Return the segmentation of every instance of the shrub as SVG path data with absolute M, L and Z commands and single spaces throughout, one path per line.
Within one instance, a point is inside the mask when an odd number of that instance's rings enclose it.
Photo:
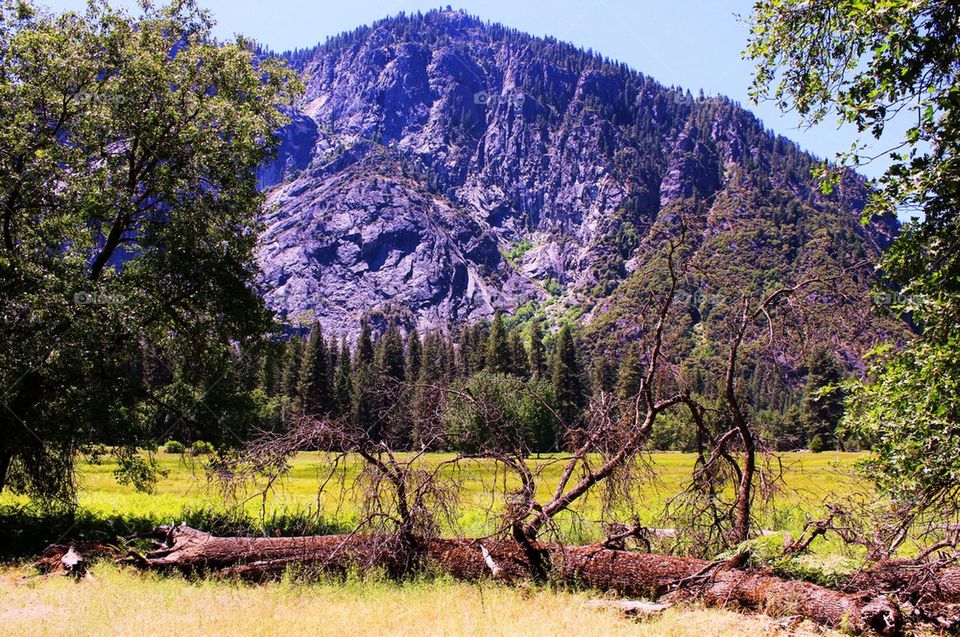
M 809 443 L 809 448 L 811 452 L 818 453 L 822 452 L 826 450 L 826 445 L 821 435 L 816 433 L 811 439 Z
M 192 444 L 191 451 L 192 455 L 209 455 L 214 453 L 215 451 L 213 444 L 202 440 L 197 440 Z
M 178 441 L 174 440 L 169 440 L 163 445 L 163 449 L 166 453 L 177 454 L 182 454 L 185 452 L 185 448 L 184 444 Z
M 544 452 L 555 450 L 557 445 L 557 431 L 551 408 L 556 408 L 556 402 L 549 384 L 541 381 L 524 380 L 514 376 L 494 373 L 482 369 L 459 386 L 475 399 L 468 400 L 457 397 L 451 401 L 444 415 L 450 445 L 457 450 L 470 453 L 493 449 L 504 451 L 518 450 Z

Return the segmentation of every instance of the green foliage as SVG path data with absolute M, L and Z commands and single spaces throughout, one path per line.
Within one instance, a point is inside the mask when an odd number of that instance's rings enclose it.
M 348 415 L 351 410 L 351 404 L 353 388 L 351 353 L 345 338 L 342 342 L 333 383 L 333 393 L 334 415 L 339 418 Z
M 895 162 L 880 181 L 882 189 L 874 199 L 869 212 L 887 212 L 904 203 L 927 207 L 943 196 L 956 197 L 951 184 L 956 182 L 955 171 L 957 135 L 955 110 L 960 102 L 960 90 L 956 87 L 958 59 L 955 27 L 960 11 L 950 0 L 876 0 L 869 2 L 846 0 L 830 5 L 789 0 L 765 0 L 755 5 L 746 55 L 757 63 L 751 95 L 755 100 L 770 97 L 783 109 L 794 108 L 810 122 L 819 122 L 832 112 L 877 139 L 902 109 L 911 113 L 905 118 L 913 124 L 904 135 L 904 144 L 889 155 Z M 860 156 L 857 145 L 842 158 L 857 164 L 870 159 Z
M 184 444 L 182 442 L 175 440 L 170 440 L 163 444 L 163 451 L 167 453 L 174 454 L 184 454 L 186 449 Z
M 534 319 L 530 326 L 528 356 L 528 365 L 530 374 L 532 378 L 537 379 L 543 378 L 546 372 L 546 358 L 541 321 Z
M 191 455 L 197 456 L 202 455 L 211 455 L 217 451 L 212 443 L 201 440 L 198 440 L 193 442 L 190 449 Z
M 960 393 L 960 337 L 954 336 L 941 345 L 923 340 L 899 352 L 881 347 L 871 367 L 874 377 L 859 385 L 849 404 L 844 423 L 847 431 L 871 443 L 873 454 L 863 465 L 866 474 L 875 480 L 882 492 L 899 501 L 918 505 L 935 504 L 943 497 L 956 498 L 955 488 L 960 482 Z
M 376 372 L 380 377 L 396 381 L 403 381 L 405 376 L 405 360 L 403 340 L 398 330 L 394 327 L 390 327 L 376 342 L 375 353 L 375 362 Z
M 543 288 L 551 295 L 555 297 L 561 296 L 564 292 L 564 288 L 560 282 L 553 278 L 549 278 L 543 282 Z
M 331 407 L 332 393 L 332 374 L 330 368 L 329 352 L 323 336 L 320 324 L 316 323 L 312 329 L 302 356 L 298 389 L 300 401 L 304 412 L 311 415 L 320 415 L 329 413 Z
M 124 510 L 114 513 L 81 509 L 76 511 L 53 512 L 26 505 L 1 505 L 0 510 L 0 560 L 35 556 L 51 544 L 61 542 L 68 537 L 94 541 L 115 542 L 120 538 L 136 534 L 147 535 L 160 525 L 171 523 L 170 513 L 162 514 L 154 510 Z M 187 504 L 172 518 L 195 528 L 209 529 L 211 533 L 228 536 L 259 536 L 280 534 L 287 536 L 344 533 L 353 528 L 348 524 L 329 520 L 311 508 L 300 508 L 273 510 L 260 517 L 240 508 L 223 504 Z
M 819 438 L 820 444 L 824 449 L 832 449 L 837 441 L 837 429 L 844 414 L 845 392 L 841 385 L 846 376 L 842 367 L 830 350 L 825 347 L 818 347 L 809 358 L 802 403 L 804 428 L 810 438 L 811 450 L 814 438 Z
M 783 409 L 758 409 L 756 421 L 760 424 L 760 434 L 762 439 L 766 441 L 777 451 L 788 451 L 803 448 L 806 440 L 806 430 L 802 416 L 802 408 L 798 405 L 792 404 Z
M 619 366 L 616 390 L 621 400 L 626 401 L 632 400 L 639 390 L 644 373 L 644 368 L 641 349 L 639 342 L 631 342 L 627 347 L 626 352 Z
M 810 440 L 808 446 L 809 450 L 814 453 L 819 453 L 824 451 L 829 448 L 824 438 L 821 434 L 815 434 Z
M 96 0 L 81 14 L 50 15 L 25 2 L 5 3 L 0 12 L 0 189 L 4 194 L 0 264 L 3 308 L 0 330 L 0 384 L 5 388 L 7 408 L 0 417 L 0 484 L 67 506 L 74 499 L 73 458 L 80 446 L 95 439 L 124 454 L 150 439 L 154 425 L 176 413 L 191 429 L 205 428 L 197 414 L 213 428 L 238 417 L 237 429 L 246 428 L 250 404 L 244 398 L 244 377 L 233 373 L 237 345 L 251 350 L 270 327 L 269 317 L 254 290 L 253 251 L 262 196 L 257 190 L 255 170 L 275 151 L 275 132 L 285 121 L 279 109 L 300 86 L 278 60 L 256 59 L 248 41 L 216 42 L 210 17 L 190 1 L 159 7 L 146 5 L 136 18 Z M 141 379 L 137 364 L 147 344 L 170 382 L 160 387 Z M 139 464 L 129 464 L 136 485 L 147 475 Z
M 657 421 L 650 437 L 650 444 L 653 449 L 660 450 L 671 450 L 689 452 L 696 451 L 696 428 L 686 415 L 673 412 L 665 412 Z
M 422 342 L 416 329 L 414 328 L 408 333 L 406 341 L 406 352 L 404 377 L 410 380 L 414 381 L 419 378 L 421 362 L 423 358 L 422 351 L 423 347 Z
M 847 430 L 873 443 L 876 456 L 864 467 L 883 490 L 896 499 L 921 506 L 937 506 L 957 482 L 960 465 L 960 412 L 956 398 L 960 375 L 956 327 L 960 313 L 960 99 L 960 59 L 956 31 L 960 6 L 947 0 L 877 0 L 873 2 L 846 0 L 829 5 L 788 0 L 765 0 L 756 4 L 748 55 L 758 63 L 753 88 L 755 97 L 773 96 L 783 108 L 794 107 L 811 122 L 821 121 L 830 111 L 877 139 L 900 112 L 910 125 L 890 155 L 892 163 L 879 180 L 866 215 L 913 209 L 924 216 L 908 224 L 885 252 L 880 267 L 887 277 L 885 295 L 892 311 L 907 315 L 923 330 L 920 339 L 898 353 L 884 348 L 869 369 L 867 382 L 850 384 L 853 394 L 845 422 Z M 865 159 L 856 145 L 841 158 L 856 165 Z M 840 174 L 825 167 L 826 190 L 840 183 Z
M 459 394 L 452 399 L 444 415 L 451 447 L 467 453 L 478 453 L 492 450 L 524 453 L 552 451 L 557 447 L 558 426 L 551 410 L 556 404 L 550 386 L 542 381 L 525 381 L 510 375 L 499 374 L 484 369 L 460 384 L 458 388 L 468 393 L 473 399 L 468 399 Z
M 568 426 L 572 426 L 579 420 L 586 398 L 580 363 L 575 342 L 569 324 L 564 324 L 559 333 L 557 341 L 557 346 L 552 361 L 551 379 L 553 394 L 558 404 L 558 412 Z
M 286 344 L 285 361 L 281 384 L 281 394 L 291 401 L 295 401 L 299 405 L 299 397 L 300 393 L 299 388 L 301 373 L 301 364 L 303 356 L 303 339 L 295 335 L 290 337 Z
M 498 311 L 495 315 L 486 343 L 486 369 L 498 374 L 508 374 L 513 372 L 512 355 L 503 319 L 502 313 Z
M 521 378 L 526 378 L 530 376 L 528 353 L 523 344 L 522 337 L 519 330 L 514 329 L 509 332 L 508 342 L 509 358 L 510 366 L 509 373 Z
M 528 238 L 525 237 L 513 245 L 506 255 L 508 262 L 513 263 L 517 262 L 528 252 L 533 248 L 533 245 Z

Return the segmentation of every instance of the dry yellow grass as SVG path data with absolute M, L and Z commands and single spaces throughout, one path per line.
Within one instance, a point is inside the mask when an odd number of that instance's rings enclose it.
M 674 608 L 655 618 L 635 622 L 612 610 L 588 608 L 584 603 L 588 595 L 538 589 L 520 590 L 490 584 L 472 585 L 443 580 L 397 584 L 376 581 L 315 584 L 276 583 L 257 587 L 225 582 L 192 582 L 180 578 L 143 575 L 104 564 L 94 569 L 95 580 L 75 583 L 61 576 L 31 577 L 28 570 L 9 568 L 0 572 L 0 635 L 23 636 L 63 635 L 80 636 L 128 635 L 139 637 L 162 635 L 253 636 L 265 635 L 358 636 L 422 635 L 435 636 L 589 635 L 593 636 L 750 637 L 784 635 L 811 636 L 815 633 L 802 629 L 783 631 L 773 619 L 721 610 Z

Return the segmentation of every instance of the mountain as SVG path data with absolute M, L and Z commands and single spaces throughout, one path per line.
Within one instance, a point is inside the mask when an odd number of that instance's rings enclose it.
M 302 74 L 307 89 L 284 132 L 280 156 L 259 174 L 269 203 L 258 255 L 267 303 L 289 322 L 320 320 L 326 333 L 355 335 L 363 316 L 389 317 L 422 330 L 481 320 L 501 309 L 508 313 L 580 320 L 596 347 L 609 348 L 642 327 L 632 319 L 645 296 L 657 228 L 681 213 L 690 219 L 691 261 L 704 276 L 692 285 L 701 292 L 752 293 L 828 268 L 839 269 L 858 260 L 872 261 L 898 229 L 894 218 L 859 221 L 869 191 L 863 178 L 849 171 L 830 195 L 821 194 L 810 173 L 819 160 L 766 129 L 753 115 L 730 100 L 666 87 L 622 64 L 551 38 L 538 38 L 452 10 L 392 17 L 331 39 L 315 48 L 282 54 Z M 867 299 L 872 276 L 852 273 L 844 278 L 841 316 L 851 311 L 870 327 L 852 334 L 841 320 L 831 331 L 847 360 L 855 360 L 877 337 L 900 328 L 872 317 Z M 710 308 L 690 307 L 691 331 Z

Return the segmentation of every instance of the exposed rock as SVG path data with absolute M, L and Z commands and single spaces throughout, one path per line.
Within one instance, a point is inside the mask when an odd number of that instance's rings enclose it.
M 535 38 L 451 10 L 388 19 L 286 57 L 303 74 L 308 90 L 284 135 L 281 156 L 260 174 L 271 206 L 259 253 L 267 302 L 291 323 L 314 315 L 329 333 L 355 335 L 362 315 L 392 303 L 423 330 L 490 316 L 496 308 L 511 311 L 529 301 L 550 304 L 555 315 L 574 303 L 598 316 L 614 305 L 618 286 L 629 278 L 646 235 L 665 210 L 689 208 L 702 215 L 698 240 L 708 261 L 718 244 L 740 245 L 733 253 L 748 279 L 762 280 L 772 266 L 765 254 L 774 249 L 778 277 L 798 272 L 824 248 L 810 228 L 827 227 L 839 235 L 829 251 L 874 257 L 896 230 L 896 222 L 886 218 L 871 229 L 859 225 L 866 189 L 863 179 L 851 173 L 833 196 L 820 194 L 809 173 L 816 160 L 767 130 L 749 113 L 725 98 L 695 98 L 688 92 L 666 88 L 637 72 L 556 40 Z M 771 218 L 769 210 L 795 206 L 797 219 Z M 640 237 L 633 244 L 622 239 L 626 228 Z

